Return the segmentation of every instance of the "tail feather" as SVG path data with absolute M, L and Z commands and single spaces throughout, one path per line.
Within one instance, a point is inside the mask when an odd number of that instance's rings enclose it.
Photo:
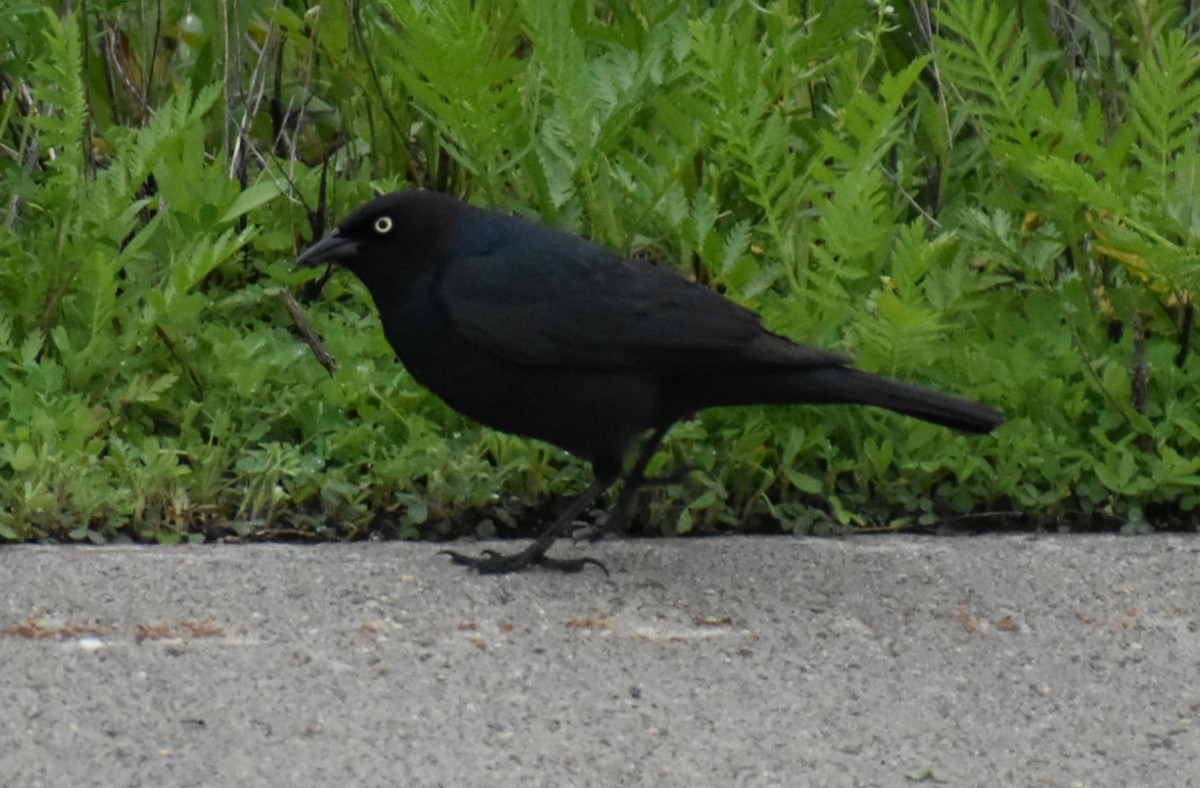
M 990 432 L 1005 420 L 1004 414 L 990 406 L 848 367 L 831 367 L 806 373 L 802 376 L 802 396 L 800 402 L 857 404 L 879 407 L 936 424 L 967 432 L 980 433 Z

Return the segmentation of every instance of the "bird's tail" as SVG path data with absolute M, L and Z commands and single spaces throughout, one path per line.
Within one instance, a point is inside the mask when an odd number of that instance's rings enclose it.
M 875 406 L 940 425 L 963 431 L 978 433 L 990 432 L 1005 420 L 1004 414 L 986 405 L 848 367 L 831 367 L 807 371 L 797 379 L 799 390 L 795 401 L 815 403 L 837 403 Z

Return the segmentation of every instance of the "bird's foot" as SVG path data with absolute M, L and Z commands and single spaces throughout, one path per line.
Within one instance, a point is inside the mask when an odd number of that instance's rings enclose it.
M 609 572 L 606 566 L 598 560 L 588 557 L 569 559 L 552 558 L 545 554 L 545 548 L 538 541 L 529 547 L 516 553 L 505 554 L 492 550 L 483 550 L 480 556 L 470 556 L 451 550 L 442 550 L 438 553 L 448 555 L 455 564 L 471 567 L 481 574 L 506 574 L 520 571 L 534 565 L 538 565 L 554 570 L 569 573 L 581 572 L 587 565 L 595 565 L 608 576 Z
M 607 567 L 598 560 L 586 557 L 571 559 L 551 558 L 545 554 L 556 539 L 596 498 L 609 484 L 609 480 L 597 478 L 571 505 L 526 548 L 515 553 L 505 554 L 485 549 L 480 556 L 467 556 L 452 550 L 443 550 L 438 552 L 449 555 L 454 563 L 474 568 L 481 574 L 505 574 L 520 571 L 535 564 L 557 571 L 575 573 L 582 571 L 588 564 L 596 566 L 609 575 Z

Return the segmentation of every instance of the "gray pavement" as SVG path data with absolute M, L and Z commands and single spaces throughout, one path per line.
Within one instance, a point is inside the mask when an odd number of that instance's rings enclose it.
M 480 577 L 448 564 L 429 543 L 283 546 L 0 548 L 0 786 L 701 786 L 1200 786 L 1200 540 L 1192 537 L 983 537 L 969 538 L 873 537 L 834 540 L 754 537 L 608 542 L 587 548 L 614 571 L 567 576 L 537 570 L 510 577 Z

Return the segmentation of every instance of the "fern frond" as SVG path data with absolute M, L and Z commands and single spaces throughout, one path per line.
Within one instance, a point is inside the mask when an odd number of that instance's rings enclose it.
M 1157 43 L 1152 56 L 1140 64 L 1130 92 L 1130 120 L 1139 135 L 1135 149 L 1138 162 L 1151 176 L 1151 181 L 1165 186 L 1170 179 L 1173 159 L 1185 151 L 1193 151 L 1200 147 L 1200 128 L 1195 120 L 1200 114 L 1200 48 L 1188 40 L 1184 30 L 1169 30 Z
M 82 48 L 80 26 L 76 13 L 72 11 L 60 20 L 51 9 L 45 9 L 47 21 L 44 33 L 48 56 L 38 58 L 32 65 L 35 94 L 43 105 L 32 121 L 39 134 L 39 145 L 47 153 L 51 168 L 82 169 L 85 152 L 85 132 L 88 114 L 82 71 Z
M 935 55 L 945 90 L 957 92 L 966 111 L 978 118 L 983 131 L 1003 142 L 1019 144 L 1028 143 L 1030 135 L 1023 121 L 1023 111 L 1031 93 L 1040 84 L 1045 58 L 1032 57 L 1027 33 L 1021 27 L 1018 7 L 1014 4 L 991 3 L 980 0 L 946 0 L 937 13 L 942 30 L 936 40 Z

